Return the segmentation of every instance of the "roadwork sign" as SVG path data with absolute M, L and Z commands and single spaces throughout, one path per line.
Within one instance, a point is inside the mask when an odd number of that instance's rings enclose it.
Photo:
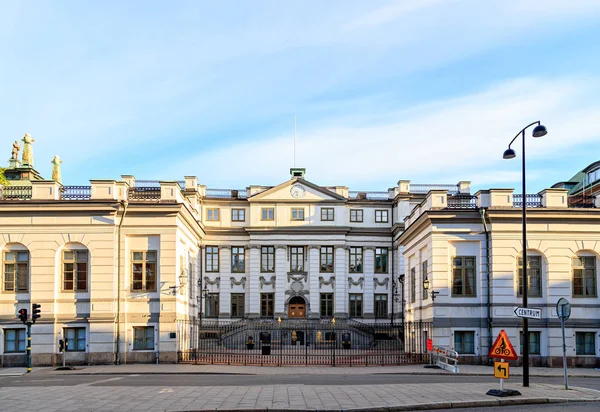
M 529 318 L 541 320 L 541 313 L 542 313 L 541 309 L 527 308 L 523 308 L 517 307 L 519 308 L 515 308 L 514 313 L 517 317 L 524 318 Z
M 495 378 L 504 379 L 508 379 L 509 377 L 509 363 L 507 362 L 494 362 L 494 376 Z
M 512 345 L 505 330 L 501 330 L 498 336 L 489 353 L 490 358 L 498 358 L 510 360 L 517 360 L 518 358 L 517 354 Z

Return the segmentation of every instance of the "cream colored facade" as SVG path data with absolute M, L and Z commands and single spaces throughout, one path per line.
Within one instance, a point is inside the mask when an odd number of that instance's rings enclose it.
M 490 345 L 502 328 L 506 330 L 516 350 L 520 354 L 522 321 L 514 315 L 514 308 L 522 306 L 522 298 L 519 293 L 518 262 L 522 252 L 521 207 L 516 202 L 512 189 L 493 189 L 478 192 L 469 205 L 464 202 L 453 202 L 444 191 L 431 191 L 424 202 L 407 217 L 405 231 L 397 235 L 396 244 L 403 244 L 406 273 L 406 320 L 434 321 L 433 344 L 458 350 L 466 362 L 486 362 Z M 595 208 L 568 208 L 567 189 L 549 189 L 540 193 L 528 209 L 528 258 L 533 259 L 528 270 L 533 284 L 529 291 L 528 307 L 542 309 L 542 320 L 529 320 L 530 336 L 534 342 L 530 347 L 532 364 L 556 366 L 562 364 L 562 339 L 560 323 L 556 311 L 556 303 L 563 296 L 572 304 L 572 316 L 566 323 L 566 338 L 568 362 L 572 365 L 598 365 L 600 352 L 600 299 L 598 295 L 598 271 L 600 260 L 600 212 L 598 199 Z M 464 277 L 464 261 L 473 258 L 474 281 L 466 288 Z M 582 256 L 586 258 L 587 284 L 581 287 L 578 280 Z M 422 284 L 426 277 L 431 283 L 429 291 L 424 291 Z M 435 300 L 431 299 L 431 291 L 437 292 Z

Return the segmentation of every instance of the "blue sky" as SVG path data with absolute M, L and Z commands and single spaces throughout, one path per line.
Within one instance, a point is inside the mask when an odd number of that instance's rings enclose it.
M 528 191 L 533 193 L 569 177 L 600 157 L 600 1 L 519 0 L 301 1 L 114 1 L 88 2 L 58 1 L 0 2 L 0 149 L 9 159 L 12 142 L 27 132 L 33 135 L 36 167 L 44 176 L 50 176 L 52 156 L 61 155 L 64 185 L 86 184 L 89 180 L 132 174 L 139 179 L 182 180 L 184 175 L 197 175 L 200 182 L 214 188 L 242 188 L 252 184 L 274 185 L 287 180 L 293 163 L 293 115 L 297 115 L 297 166 L 307 168 L 307 178 L 317 184 L 349 186 L 351 190 L 386 190 L 402 178 L 418 183 L 452 183 L 469 179 L 475 188 L 520 187 L 520 146 L 515 147 L 518 158 L 507 162 L 500 157 L 514 135 L 527 123 L 540 119 L 550 131 L 543 139 L 527 138 Z

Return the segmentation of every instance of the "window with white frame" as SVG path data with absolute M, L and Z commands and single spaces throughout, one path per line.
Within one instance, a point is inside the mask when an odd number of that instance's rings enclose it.
M 231 267 L 232 273 L 241 273 L 245 272 L 245 247 L 231 247 Z
M 305 246 L 289 246 L 290 254 L 290 272 L 304 272 L 304 266 Z
M 274 219 L 274 208 L 270 207 L 266 207 L 268 208 L 261 208 L 261 220 L 264 221 L 273 221 Z
M 232 221 L 237 222 L 244 222 L 245 220 L 245 209 L 232 209 Z
M 334 209 L 332 208 L 321 208 L 321 221 L 334 221 Z
M 304 208 L 292 208 L 291 211 L 291 220 L 294 221 L 303 221 L 304 219 Z
M 88 262 L 88 250 L 65 250 L 62 255 L 63 259 L 63 291 L 87 291 Z
M 363 273 L 363 247 L 356 247 L 352 246 L 354 247 L 350 247 L 349 256 L 349 273 Z
M 67 340 L 68 344 L 66 347 L 66 351 L 86 351 L 86 327 L 77 327 L 75 328 L 64 328 L 64 336 Z
M 18 353 L 26 351 L 26 330 L 23 328 L 16 328 L 14 329 L 4 329 L 4 353 Z
M 475 354 L 475 331 L 454 331 L 454 350 L 459 354 Z
M 363 222 L 363 210 L 361 209 L 350 209 L 350 222 L 354 222 L 359 223 Z
M 528 297 L 542 297 L 542 261 L 541 256 L 527 256 L 528 265 L 527 267 L 528 289 Z M 521 256 L 518 259 L 518 296 L 522 296 L 523 292 L 523 262 Z
M 156 291 L 157 279 L 157 251 L 132 251 L 132 291 Z
M 528 331 L 529 339 L 529 354 L 534 355 L 541 355 L 541 332 L 535 331 Z M 524 340 L 523 338 L 524 336 L 522 331 L 520 331 L 520 352 L 522 355 L 524 346 L 523 347 Z
M 219 248 L 216 246 L 206 246 L 205 250 L 206 272 L 219 272 Z
M 595 336 L 595 332 L 576 332 L 576 355 L 596 355 Z
M 29 252 L 21 250 L 11 250 L 3 252 L 3 258 L 4 280 L 3 278 L 4 291 L 12 291 L 25 293 L 29 291 Z
M 153 326 L 145 326 L 143 327 L 133 327 L 134 338 L 133 347 L 134 350 L 154 350 L 155 342 L 154 333 L 155 331 Z
M 261 246 L 261 273 L 270 273 L 274 272 L 275 254 L 275 246 Z
M 387 223 L 388 221 L 388 210 L 375 210 L 375 222 L 378 223 Z
M 573 283 L 573 297 L 597 297 L 596 256 L 577 256 L 572 259 Z
M 220 219 L 220 209 L 218 208 L 210 208 L 208 209 L 207 210 L 207 221 L 219 221 Z

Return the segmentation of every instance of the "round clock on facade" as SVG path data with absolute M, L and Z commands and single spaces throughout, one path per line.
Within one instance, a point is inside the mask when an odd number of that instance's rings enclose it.
M 290 190 L 291 194 L 294 198 L 300 198 L 304 197 L 305 193 L 305 189 L 300 185 L 296 185 L 298 184 L 294 185 L 293 185 Z

